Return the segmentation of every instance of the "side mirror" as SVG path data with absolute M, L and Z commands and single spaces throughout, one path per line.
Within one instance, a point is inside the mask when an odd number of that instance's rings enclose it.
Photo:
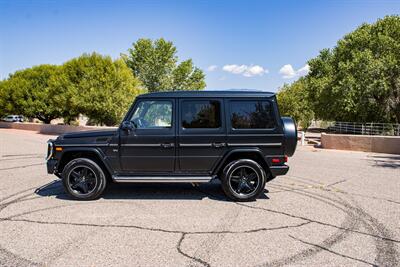
M 133 123 L 130 121 L 123 121 L 121 127 L 121 129 L 128 132 L 129 133 L 133 131 L 134 131 L 135 127 Z

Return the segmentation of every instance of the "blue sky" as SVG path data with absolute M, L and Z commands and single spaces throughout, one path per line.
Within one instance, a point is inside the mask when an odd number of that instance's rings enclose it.
M 44 63 L 60 64 L 85 52 L 98 52 L 116 58 L 123 53 L 139 38 L 157 38 L 162 37 L 173 42 L 177 47 L 180 60 L 192 58 L 195 64 L 206 72 L 207 89 L 248 88 L 275 91 L 286 82 L 291 82 L 307 71 L 306 62 L 324 48 L 333 47 L 338 39 L 364 22 L 371 23 L 386 15 L 400 14 L 400 1 L 225 1 L 219 0 L 193 1 L 112 1 L 98 0 L 42 1 L 0 0 L 0 79 L 7 78 L 8 74 L 20 69 Z

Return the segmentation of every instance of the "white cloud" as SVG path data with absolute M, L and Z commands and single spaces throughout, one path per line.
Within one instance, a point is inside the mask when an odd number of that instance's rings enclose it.
M 239 65 L 234 64 L 230 65 L 226 65 L 222 68 L 224 71 L 229 72 L 233 74 L 240 74 L 246 77 L 262 76 L 263 75 L 266 73 L 268 73 L 268 70 L 258 65 L 249 65 L 251 66 L 245 65 Z
M 207 71 L 211 72 L 215 71 L 218 67 L 217 65 L 210 65 L 209 67 L 208 65 Z
M 307 64 L 301 68 L 296 71 L 292 66 L 291 64 L 285 64 L 279 71 L 279 73 L 283 75 L 281 76 L 285 79 L 289 79 L 306 75 L 309 71 L 309 65 Z
M 254 65 L 256 66 L 249 66 L 246 71 L 245 71 L 243 75 L 246 77 L 250 77 L 258 75 L 261 76 L 265 73 L 268 73 L 268 70 L 267 70 L 262 67 L 258 65 Z
M 279 70 L 279 73 L 283 75 L 283 78 L 287 79 L 292 78 L 296 76 L 296 73 L 292 66 L 289 64 L 285 65 Z
M 244 72 L 247 68 L 247 66 L 245 65 L 239 65 L 241 66 L 234 64 L 232 65 L 227 65 L 223 66 L 222 70 L 223 69 L 225 71 L 230 72 L 234 74 L 240 74 Z
M 307 63 L 304 67 L 300 68 L 297 72 L 299 76 L 303 76 L 308 74 L 310 70 L 310 67 Z

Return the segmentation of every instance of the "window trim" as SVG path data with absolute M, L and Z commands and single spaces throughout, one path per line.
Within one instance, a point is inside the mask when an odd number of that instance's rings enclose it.
M 220 99 L 207 99 L 197 98 L 194 98 L 190 99 L 182 99 L 180 100 L 179 121 L 179 127 L 181 131 L 218 131 L 222 129 L 223 129 L 224 124 L 223 120 L 224 116 L 223 101 Z M 220 127 L 210 128 L 187 128 L 183 127 L 183 103 L 186 102 L 208 102 L 215 101 L 219 102 L 219 110 L 220 108 L 219 116 Z
M 251 132 L 268 133 L 276 131 L 277 127 L 279 123 L 276 117 L 276 109 L 275 111 L 273 100 L 268 98 L 252 98 L 238 99 L 234 99 L 230 98 L 232 99 L 227 99 L 226 108 L 227 111 L 226 116 L 227 123 L 229 126 L 228 128 L 230 133 L 244 133 Z M 231 108 L 232 102 L 269 102 L 273 113 L 272 116 L 274 120 L 274 127 L 270 128 L 234 128 L 232 125 L 231 116 L 232 112 Z

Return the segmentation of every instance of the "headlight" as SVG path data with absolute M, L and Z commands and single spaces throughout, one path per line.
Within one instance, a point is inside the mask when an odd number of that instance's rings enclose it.
M 47 153 L 46 160 L 49 160 L 53 155 L 53 147 L 54 147 L 52 142 L 49 140 L 47 143 L 48 147 L 47 145 Z

